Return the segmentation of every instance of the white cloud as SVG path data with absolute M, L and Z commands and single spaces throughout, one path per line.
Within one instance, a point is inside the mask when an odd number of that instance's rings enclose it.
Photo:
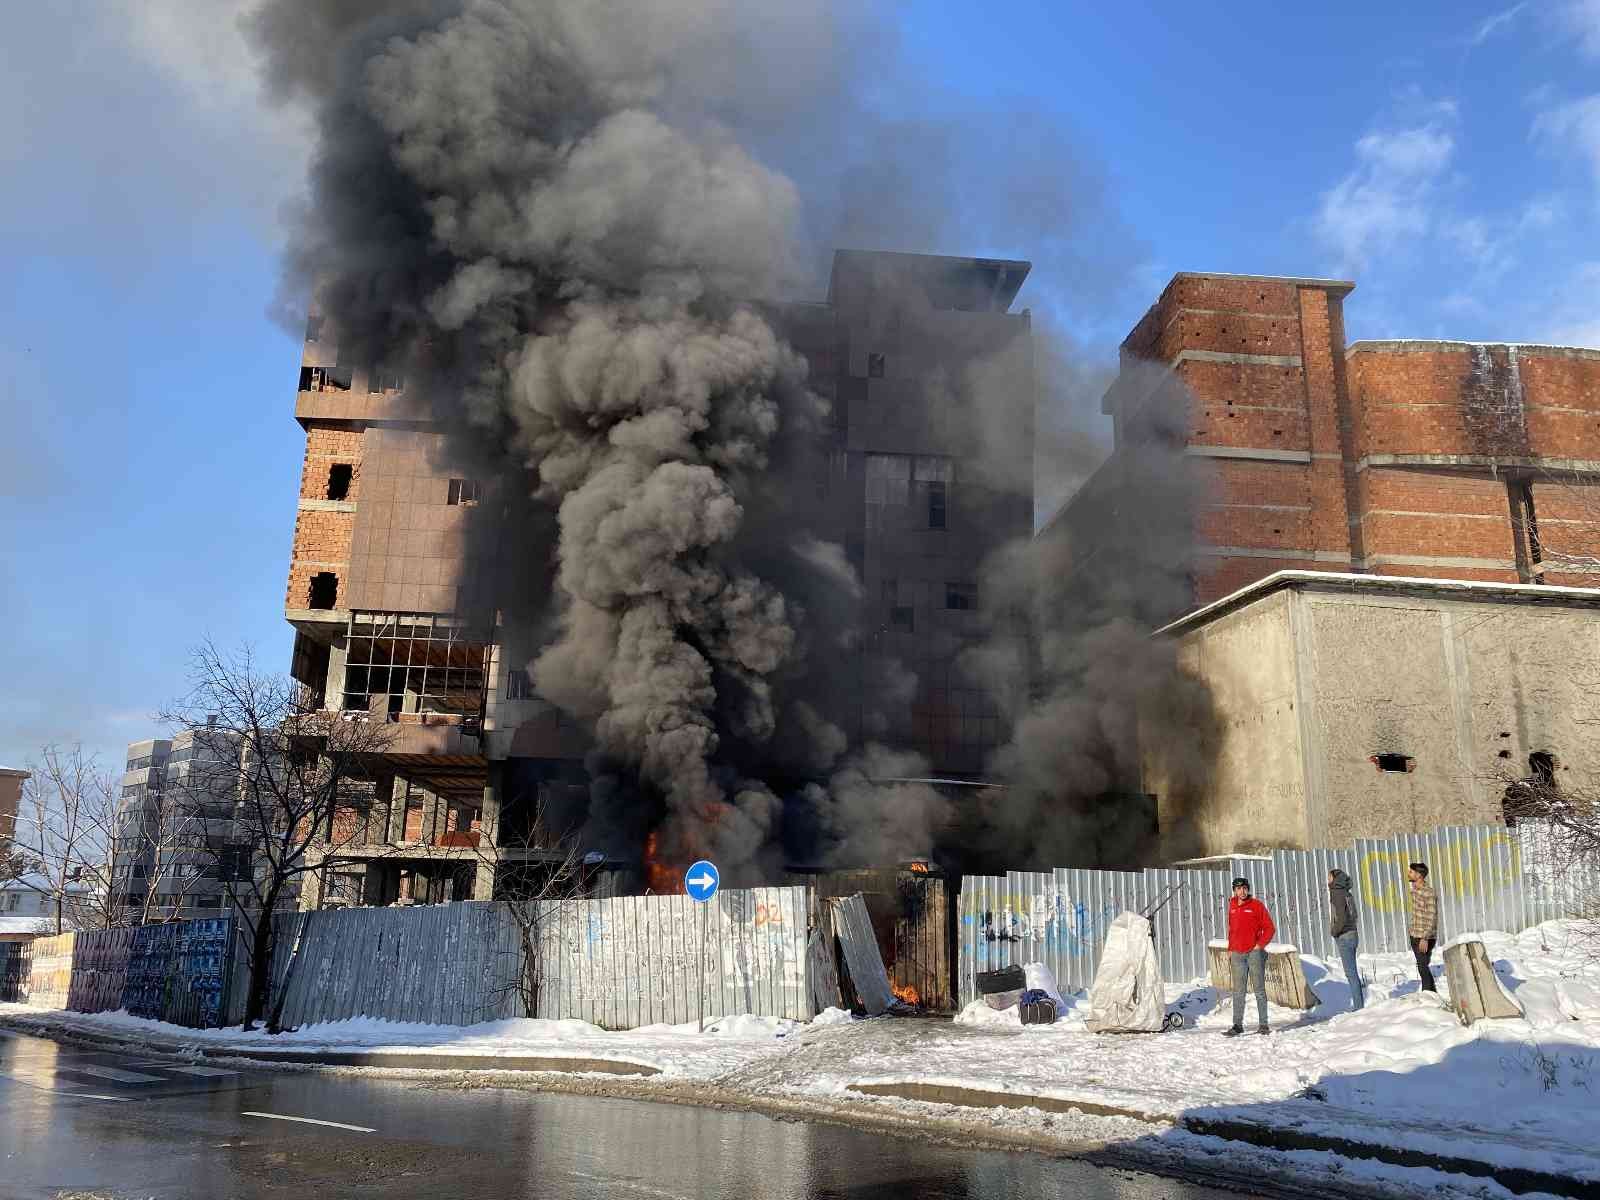
M 1535 135 L 1557 149 L 1573 152 L 1584 158 L 1600 189 L 1600 93 L 1558 106 L 1539 115 L 1535 120 L 1533 130 Z
M 1500 30 L 1511 24 L 1528 6 L 1529 0 L 1524 0 L 1514 6 L 1493 15 L 1481 22 L 1473 34 L 1470 44 L 1475 47 L 1482 44 Z
M 1431 106 L 1438 117 L 1417 126 L 1367 134 L 1355 143 L 1357 166 L 1324 195 L 1313 223 L 1318 237 L 1337 254 L 1341 271 L 1358 269 L 1373 255 L 1391 248 L 1406 239 L 1424 237 L 1434 225 L 1433 201 L 1436 184 L 1449 165 L 1455 149 L 1455 137 L 1443 120 L 1454 115 L 1453 104 Z
M 1545 326 L 1542 339 L 1551 344 L 1600 348 L 1600 304 L 1600 260 L 1577 265 L 1559 286 L 1550 318 Z
M 1600 57 L 1600 0 L 1571 0 L 1560 9 L 1562 22 L 1568 30 L 1578 36 L 1582 50 L 1591 56 Z

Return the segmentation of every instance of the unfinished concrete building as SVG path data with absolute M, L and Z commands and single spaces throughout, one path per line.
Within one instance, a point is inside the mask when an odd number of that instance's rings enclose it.
M 1591 794 L 1600 782 L 1600 740 L 1593 737 L 1594 681 L 1600 678 L 1600 589 L 1310 572 L 1278 572 L 1181 618 L 1159 633 L 1176 639 L 1181 662 L 1210 687 L 1220 720 L 1220 744 L 1205 778 L 1185 775 L 1186 757 L 1155 731 L 1141 740 L 1143 786 L 1158 796 L 1164 857 L 1175 858 L 1277 848 L 1347 847 L 1357 837 L 1378 837 L 1503 820 L 1508 786 L 1530 778 L 1555 789 Z
M 391 726 L 374 796 L 350 822 L 335 859 L 304 891 L 303 902 L 381 904 L 492 897 L 505 863 L 539 857 L 542 841 L 524 814 L 587 803 L 586 736 L 568 717 L 537 697 L 524 667 L 541 648 L 499 617 L 497 557 L 512 551 L 472 536 L 485 483 L 453 460 L 445 433 L 406 393 L 405 380 L 380 365 L 342 362 L 334 336 L 313 317 L 305 341 L 295 410 L 306 444 L 285 608 L 296 633 L 292 672 L 327 708 Z M 786 338 L 809 360 L 811 385 L 833 403 L 825 480 L 816 481 L 823 533 L 843 546 L 864 587 L 859 604 L 860 644 L 824 714 L 857 742 L 866 734 L 923 753 L 933 773 L 973 778 L 1006 732 L 990 699 L 956 677 L 954 658 L 973 635 L 982 591 L 978 565 L 994 547 L 1031 530 L 1033 398 L 1029 316 L 1008 311 L 1030 267 L 1024 262 L 841 251 L 835 256 L 826 303 L 785 305 L 772 311 Z

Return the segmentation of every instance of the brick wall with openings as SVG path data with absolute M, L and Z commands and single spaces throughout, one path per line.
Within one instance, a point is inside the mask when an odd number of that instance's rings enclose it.
M 1137 405 L 1175 405 L 1184 438 L 1209 485 L 1193 518 L 1197 547 L 1194 604 L 1205 603 L 1282 568 L 1313 569 L 1497 581 L 1600 583 L 1600 441 L 1600 350 L 1505 344 L 1403 341 L 1363 342 L 1346 348 L 1343 304 L 1351 285 L 1337 281 L 1184 275 L 1175 277 L 1122 344 L 1124 366 L 1143 360 L 1167 366 L 1184 388 L 1160 388 L 1147 373 L 1125 374 L 1107 396 L 1121 435 Z M 1537 539 L 1517 512 L 1532 497 Z M 1082 519 L 1095 520 L 1086 497 Z M 1073 526 L 1072 504 L 1060 519 Z
M 330 474 L 335 466 L 343 465 L 351 468 L 346 494 L 341 498 L 349 502 L 358 502 L 360 486 L 362 434 L 357 430 L 313 426 L 306 431 L 306 446 L 300 491 L 301 499 L 320 500 L 329 498 Z

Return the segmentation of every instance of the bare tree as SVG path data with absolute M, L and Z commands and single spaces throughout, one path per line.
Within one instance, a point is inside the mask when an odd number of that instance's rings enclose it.
M 7 868 L 14 880 L 47 898 L 53 911 L 48 921 L 56 935 L 71 929 L 105 928 L 114 925 L 108 903 L 111 874 L 115 867 L 114 826 L 118 795 L 116 782 L 80 744 L 65 750 L 53 744 L 44 748 L 38 759 L 29 764 L 30 777 L 24 782 L 21 807 Z
M 192 852 L 224 886 L 225 900 L 240 923 L 250 950 L 251 983 L 244 1024 L 249 1029 L 265 1015 L 273 952 L 274 914 L 295 904 L 303 877 L 339 860 L 341 850 L 357 838 L 361 823 L 341 816 L 371 804 L 377 766 L 392 743 L 393 729 L 360 713 L 324 710 L 308 690 L 287 677 L 260 671 L 247 647 L 226 654 L 207 641 L 192 653 L 190 693 L 161 717 L 191 744 L 204 767 L 178 786 L 178 802 L 202 827 Z
M 523 1016 L 536 1016 L 544 974 L 543 942 L 548 929 L 562 918 L 566 904 L 589 894 L 604 858 L 599 854 L 584 854 L 574 833 L 557 833 L 550 828 L 545 804 L 535 801 L 515 834 L 496 845 L 486 836 L 473 846 L 478 863 L 494 873 L 493 900 L 505 902 L 505 910 L 516 931 L 515 962 L 500 972 L 500 981 L 490 992 L 490 1002 L 498 1010 L 508 992 L 514 992 Z

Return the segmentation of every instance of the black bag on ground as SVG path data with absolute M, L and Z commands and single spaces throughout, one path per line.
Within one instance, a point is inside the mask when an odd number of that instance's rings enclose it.
M 1047 996 L 1037 1000 L 1025 1000 L 1018 1006 L 1022 1025 L 1046 1025 L 1056 1023 L 1058 1013 L 1054 1001 Z
M 981 972 L 976 975 L 977 990 L 980 995 L 988 995 L 1021 990 L 1025 988 L 1025 976 L 1021 966 L 1009 966 L 993 971 Z

